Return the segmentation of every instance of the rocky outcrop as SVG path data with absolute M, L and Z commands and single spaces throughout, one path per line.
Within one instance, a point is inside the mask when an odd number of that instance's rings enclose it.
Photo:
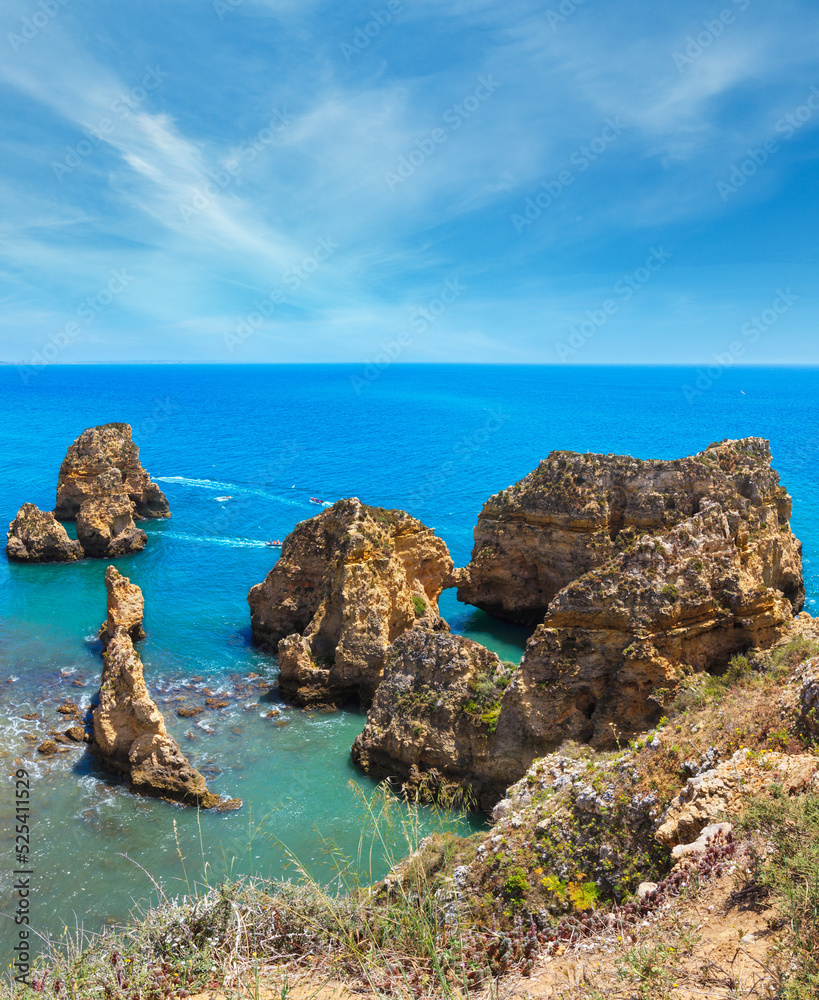
M 703 455 L 676 463 L 648 463 L 667 473 L 670 503 L 627 495 L 616 519 L 607 499 L 605 526 L 619 525 L 616 537 L 605 536 L 606 559 L 566 583 L 552 599 L 493 715 L 493 723 L 480 752 L 466 758 L 459 752 L 464 738 L 463 721 L 455 711 L 437 713 L 435 742 L 453 755 L 451 767 L 429 763 L 451 782 L 464 781 L 484 802 L 520 778 L 534 761 L 571 740 L 607 750 L 656 724 L 687 673 L 722 670 L 735 653 L 768 648 L 788 633 L 804 599 L 800 544 L 789 527 L 790 499 L 771 468 L 768 445 L 755 439 L 712 446 Z M 418 665 L 396 645 L 398 674 L 373 707 L 372 723 L 358 741 L 355 755 L 375 771 L 381 765 L 404 778 L 394 761 L 421 765 L 427 753 L 424 712 L 398 698 L 397 682 L 407 683 L 415 670 L 422 688 L 428 689 L 437 707 L 463 704 L 463 678 L 451 670 L 441 671 L 430 685 L 421 649 L 416 649 Z M 557 549 L 555 581 L 584 566 L 591 547 L 581 537 L 573 563 L 567 544 Z M 587 495 L 580 491 L 575 521 L 592 522 Z M 567 469 L 590 469 L 590 456 L 562 457 Z M 675 490 L 677 466 L 697 488 Z M 612 481 L 599 457 L 595 467 L 599 481 Z M 633 471 L 639 464 L 613 457 L 611 464 L 616 472 L 624 464 Z M 533 554 L 546 565 L 552 556 L 532 543 Z M 646 528 L 652 518 L 663 526 L 653 533 Z M 393 716 L 386 722 L 390 695 Z M 571 513 L 565 488 L 566 517 Z
M 80 542 L 69 538 L 64 527 L 57 521 L 52 512 L 43 512 L 34 504 L 26 503 L 19 510 L 16 517 L 9 525 L 6 550 L 9 559 L 18 561 L 35 563 L 72 562 L 83 558 L 83 551 Z
M 136 526 L 134 520 L 134 504 L 126 493 L 122 492 L 122 485 L 116 473 L 109 470 L 98 477 L 97 484 L 105 491 L 97 496 L 84 500 L 76 516 L 78 539 L 86 556 L 97 558 L 115 558 L 142 551 L 147 541 L 147 534 Z
M 141 589 L 124 576 L 113 566 L 108 566 L 105 577 L 108 614 L 99 631 L 99 636 L 105 650 L 108 646 L 109 636 L 113 636 L 118 629 L 124 629 L 134 643 L 144 639 L 146 634 L 143 627 L 144 601 Z
M 795 610 L 786 596 L 801 578 L 800 546 L 789 530 L 768 508 L 748 508 L 743 515 L 704 501 L 704 510 L 663 536 L 641 536 L 629 550 L 566 587 L 553 601 L 542 625 L 537 628 L 502 703 L 492 764 L 502 773 L 517 775 L 537 756 L 571 739 L 608 749 L 655 723 L 686 672 L 720 670 L 736 652 L 772 646 L 791 622 Z
M 369 705 L 381 680 L 389 645 L 412 627 L 448 630 L 438 615 L 437 601 L 443 588 L 452 584 L 453 565 L 445 543 L 423 524 L 402 511 L 370 507 L 354 498 L 338 502 L 318 515 L 299 524 L 285 540 L 280 559 L 262 583 L 253 587 L 248 595 L 253 633 L 259 643 L 279 654 L 281 692 L 288 701 L 305 706 L 337 705 L 354 698 Z
M 55 516 L 63 521 L 76 519 L 85 501 L 112 496 L 110 473 L 114 473 L 119 486 L 117 493 L 124 493 L 133 504 L 136 518 L 165 518 L 170 516 L 167 499 L 140 464 L 138 447 L 134 444 L 130 425 L 123 423 L 111 423 L 86 429 L 69 448 L 59 470 Z
M 790 520 L 791 500 L 771 466 L 770 444 L 761 438 L 715 443 L 698 455 L 673 461 L 643 461 L 626 456 L 580 454 L 554 451 L 527 477 L 490 498 L 482 509 L 475 531 L 472 561 L 461 573 L 457 598 L 499 617 L 527 624 L 542 622 L 549 604 L 565 586 L 596 567 L 601 567 L 641 534 L 662 534 L 700 511 L 706 501 L 719 502 L 725 511 L 766 508 L 782 526 Z M 800 574 L 792 579 L 785 594 L 799 611 L 804 601 L 804 589 Z
M 108 633 L 107 649 L 103 656 L 103 668 L 98 705 L 93 711 L 93 734 L 90 741 L 90 750 L 105 766 L 124 777 L 134 792 L 205 808 L 220 807 L 220 797 L 208 791 L 204 777 L 191 765 L 174 738 L 167 733 L 164 718 L 148 692 L 144 679 L 143 665 L 134 647 L 131 635 L 141 614 L 141 594 L 137 598 L 136 587 L 110 567 L 106 575 L 109 603 L 106 631 L 113 626 L 113 631 Z
M 796 676 L 798 682 L 797 701 L 797 708 L 801 729 L 810 739 L 815 740 L 819 735 L 819 657 L 811 657 L 799 670 Z
M 438 799 L 460 805 L 466 801 L 488 809 L 506 788 L 484 788 L 476 772 L 487 772 L 486 759 L 500 708 L 500 699 L 515 665 L 501 663 L 497 655 L 465 637 L 414 628 L 395 640 L 364 729 L 352 747 L 353 760 L 375 780 L 391 779 L 401 784 L 405 794 L 426 799 Z
M 819 786 L 819 776 L 816 757 L 810 754 L 790 755 L 772 751 L 761 756 L 741 748 L 729 760 L 715 768 L 690 779 L 666 811 L 656 832 L 657 841 L 667 846 L 685 844 L 698 838 L 703 828 L 718 821 L 738 816 L 752 798 L 769 791 L 776 784 L 784 797 L 810 792 L 815 794 Z

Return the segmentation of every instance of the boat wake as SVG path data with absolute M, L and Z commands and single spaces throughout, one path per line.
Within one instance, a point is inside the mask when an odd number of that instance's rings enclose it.
M 164 538 L 187 543 L 238 548 L 272 548 L 267 541 L 235 537 L 197 536 L 174 532 L 164 532 Z
M 217 492 L 224 495 L 213 497 L 217 501 L 223 502 L 243 497 L 257 497 L 290 506 L 302 508 L 307 505 L 304 500 L 291 496 L 284 495 L 284 487 L 281 492 L 208 479 L 196 479 L 178 476 L 155 477 L 155 481 Z

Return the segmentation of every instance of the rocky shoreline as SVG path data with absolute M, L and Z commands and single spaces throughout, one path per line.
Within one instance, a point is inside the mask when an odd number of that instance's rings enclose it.
M 366 724 L 350 751 L 359 768 L 414 798 L 469 805 L 489 812 L 537 761 L 571 743 L 608 751 L 656 725 L 690 675 L 720 673 L 735 655 L 770 648 L 780 640 L 805 603 L 800 544 L 790 530 L 791 499 L 772 467 L 769 442 L 753 438 L 714 444 L 699 454 L 673 461 L 644 462 L 624 456 L 553 453 L 519 482 L 488 500 L 478 519 L 471 562 L 457 570 L 445 543 L 407 512 L 369 506 L 352 497 L 297 525 L 284 542 L 279 560 L 248 596 L 253 636 L 261 647 L 278 655 L 280 696 L 294 706 L 330 711 L 354 700 L 368 710 Z M 167 501 L 141 466 L 128 424 L 110 424 L 85 431 L 70 447 L 60 470 L 55 512 L 77 520 L 78 541 L 70 540 L 54 515 L 25 504 L 10 532 L 8 550 L 34 561 L 123 554 L 141 546 L 133 516 L 169 517 Z M 135 790 L 210 807 L 218 803 L 167 732 L 161 712 L 146 690 L 135 644 L 144 638 L 142 594 L 111 566 L 106 575 L 109 614 L 99 633 L 105 650 L 101 699 L 86 734 L 97 757 L 126 777 Z M 453 634 L 437 610 L 440 594 L 453 587 L 459 597 L 510 621 L 537 623 L 519 663 L 505 663 L 479 643 Z M 177 714 L 190 719 L 229 703 L 208 692 L 202 705 L 181 705 Z
M 436 934 L 464 927 L 471 985 L 514 969 L 532 973 L 536 955 L 561 960 L 571 947 L 612 951 L 615 930 L 635 945 L 690 887 L 751 871 L 760 846 L 742 825 L 750 800 L 790 809 L 819 797 L 815 742 L 819 734 L 819 623 L 806 614 L 800 543 L 790 530 L 791 499 L 773 468 L 766 440 L 723 441 L 678 461 L 642 462 L 624 456 L 553 453 L 518 483 L 487 501 L 478 520 L 471 562 L 456 569 L 444 542 L 411 515 L 346 499 L 297 525 L 283 544 L 281 558 L 248 595 L 253 636 L 262 650 L 278 655 L 281 698 L 297 707 L 330 711 L 354 700 L 367 709 L 366 724 L 350 748 L 355 765 L 408 798 L 482 810 L 492 817 L 492 828 L 467 839 L 433 834 L 365 896 L 356 923 L 408 892 L 413 906 L 428 898 Z M 143 593 L 111 565 L 106 572 L 107 616 L 98 633 L 104 649 L 99 702 L 89 713 L 67 698 L 57 709 L 72 725 L 37 746 L 44 757 L 86 746 L 107 769 L 125 778 L 131 791 L 219 811 L 242 805 L 211 793 L 204 779 L 219 767 L 196 770 L 167 731 L 164 716 L 147 689 L 136 645 L 145 637 Z M 205 733 L 230 703 L 261 714 L 270 683 L 255 674 L 210 689 L 200 677 L 161 690 L 162 703 Z M 481 644 L 453 633 L 438 612 L 441 593 L 455 587 L 459 598 L 503 619 L 535 626 L 519 663 L 504 661 Z M 79 474 L 62 502 L 77 504 L 78 536 L 83 513 L 100 509 L 99 522 L 122 517 L 114 532 L 98 531 L 100 554 L 129 537 L 141 481 L 131 467 L 116 484 L 110 467 L 94 474 L 89 496 Z M 62 551 L 66 562 L 85 556 L 95 543 L 72 542 L 54 516 L 27 505 L 9 543 L 42 562 Z M 260 928 L 282 904 L 265 889 L 254 919 Z M 274 705 L 266 715 L 273 725 L 287 724 Z

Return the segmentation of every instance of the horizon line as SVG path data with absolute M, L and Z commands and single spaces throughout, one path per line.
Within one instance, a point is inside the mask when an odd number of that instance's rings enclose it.
M 389 368 L 430 366 L 449 367 L 502 367 L 567 369 L 596 368 L 664 368 L 701 369 L 718 368 L 722 373 L 734 370 L 771 369 L 810 370 L 819 368 L 819 360 L 811 363 L 781 362 L 734 364 L 727 366 L 718 365 L 711 362 L 597 362 L 591 363 L 476 361 L 412 361 L 394 362 L 380 367 L 378 371 L 385 371 Z M 305 367 L 365 367 L 375 365 L 373 361 L 267 361 L 247 362 L 216 360 L 144 360 L 64 362 L 33 366 L 29 361 L 0 361 L 0 367 L 34 368 L 38 374 L 49 368 L 103 367 L 164 365 L 169 366 L 191 366 L 268 367 L 300 366 Z

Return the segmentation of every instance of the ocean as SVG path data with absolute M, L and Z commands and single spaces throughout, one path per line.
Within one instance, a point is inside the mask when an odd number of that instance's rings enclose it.
M 362 712 L 308 713 L 280 704 L 274 688 L 193 720 L 175 717 L 178 705 L 201 703 L 203 689 L 229 692 L 252 673 L 274 683 L 276 660 L 252 647 L 246 594 L 272 567 L 277 553 L 266 545 L 318 511 L 310 496 L 330 501 L 353 495 L 370 504 L 403 508 L 429 525 L 446 541 L 458 566 L 469 560 L 474 525 L 485 498 L 527 474 L 552 449 L 633 454 L 641 458 L 673 458 L 697 452 L 715 440 L 753 435 L 771 439 L 775 464 L 794 499 L 793 530 L 803 540 L 809 611 L 819 598 L 819 369 L 566 367 L 393 365 L 380 370 L 363 366 L 120 365 L 46 367 L 37 372 L 0 365 L 0 513 L 7 524 L 24 501 L 53 509 L 58 469 L 69 444 L 87 427 L 117 420 L 131 423 L 143 465 L 168 496 L 172 519 L 140 523 L 150 538 L 144 553 L 116 561 L 119 569 L 144 589 L 148 638 L 140 645 L 146 680 L 171 730 L 216 791 L 245 800 L 242 811 L 218 816 L 131 795 L 81 751 L 39 760 L 24 733 L 41 734 L 61 720 L 54 708 L 66 697 L 86 704 L 98 686 L 101 664 L 96 632 L 105 615 L 104 560 L 61 566 L 23 566 L 0 559 L 0 759 L 5 777 L 0 795 L 0 937 L 12 943 L 13 826 L 12 779 L 17 757 L 32 774 L 32 918 L 36 930 L 58 936 L 81 926 L 95 932 L 156 897 L 155 880 L 169 897 L 239 874 L 287 877 L 295 860 L 319 880 L 332 878 L 334 846 L 367 876 L 384 874 L 384 860 L 377 850 L 369 869 L 365 803 L 375 787 L 350 764 L 349 747 L 365 722 Z M 440 608 L 453 630 L 479 640 L 509 659 L 520 658 L 527 632 L 460 605 L 447 591 Z M 467 832 L 481 827 L 482 817 L 439 816 L 424 809 L 419 820 L 423 831 L 442 823 Z M 403 844 L 400 826 L 391 834 L 395 851 Z

